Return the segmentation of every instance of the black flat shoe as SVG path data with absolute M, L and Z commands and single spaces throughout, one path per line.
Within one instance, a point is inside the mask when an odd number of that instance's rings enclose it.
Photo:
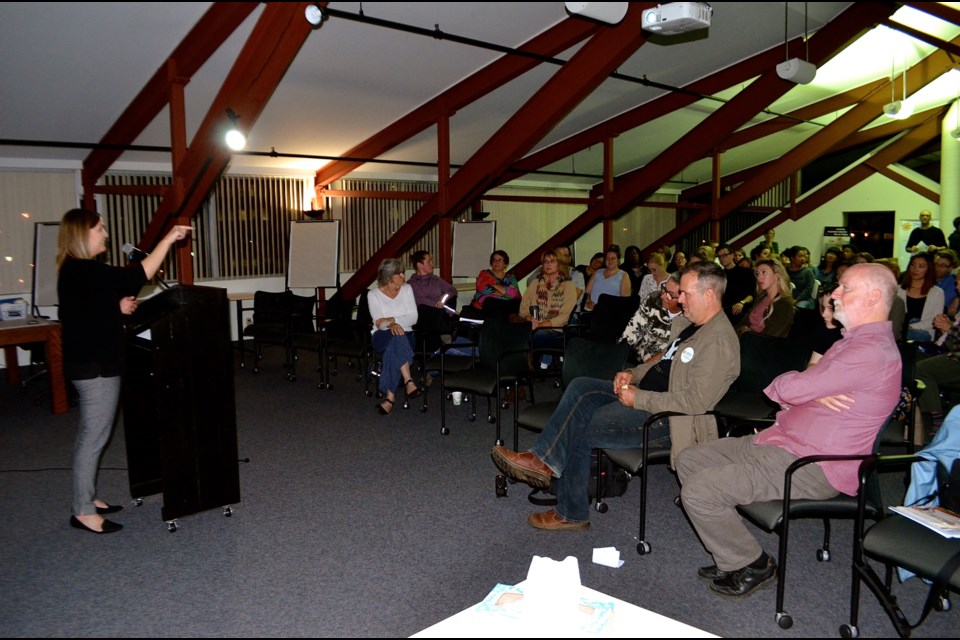
M 757 569 L 749 565 L 741 569 L 726 573 L 726 575 L 709 583 L 710 590 L 721 596 L 732 599 L 737 599 L 745 597 L 759 590 L 776 584 L 777 572 L 777 565 L 772 557 L 767 556 L 764 567 Z
M 730 573 L 719 569 L 716 565 L 712 565 L 699 568 L 697 574 L 700 579 L 709 582 L 726 577 Z
M 386 399 L 381 403 L 376 405 L 376 410 L 382 415 L 388 415 L 393 410 L 388 410 L 384 408 L 384 403 L 388 403 L 392 406 L 394 403 L 391 399 Z
M 119 505 L 109 505 L 103 508 L 99 507 L 96 507 L 97 514 L 101 515 L 105 515 L 115 513 L 123 510 L 123 506 Z
M 416 385 L 412 379 L 407 379 L 409 380 L 404 381 L 405 386 L 405 390 L 409 390 L 409 385 L 412 384 L 414 385 L 414 390 L 406 394 L 408 399 L 414 399 L 420 396 L 422 392 L 420 388 Z
M 70 516 L 70 526 L 74 528 L 90 532 L 96 534 L 104 534 L 113 533 L 121 530 L 124 526 L 106 519 L 104 519 L 101 530 L 98 531 L 87 526 L 80 521 L 74 516 Z

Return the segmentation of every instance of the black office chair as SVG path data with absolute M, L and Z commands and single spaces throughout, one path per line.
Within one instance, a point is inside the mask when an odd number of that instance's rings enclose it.
M 859 455 L 818 455 L 799 458 L 786 469 L 784 479 L 784 496 L 782 500 L 759 502 L 736 507 L 741 515 L 765 531 L 779 533 L 777 587 L 775 620 L 781 629 L 789 629 L 793 624 L 793 618 L 784 609 L 789 529 L 790 521 L 800 518 L 814 518 L 822 520 L 824 529 L 823 544 L 816 552 L 817 561 L 825 562 L 830 561 L 830 521 L 834 519 L 856 520 L 859 496 L 840 495 L 827 500 L 791 499 L 792 475 L 799 469 L 809 464 L 830 461 L 864 461 L 878 452 L 888 418 L 877 432 L 873 454 Z M 878 479 L 874 479 L 865 486 L 865 517 L 875 520 L 881 517 L 883 509 Z
M 601 294 L 593 309 L 581 315 L 582 334 L 597 342 L 613 343 L 618 341 L 630 320 L 636 312 L 639 305 L 639 299 L 632 296 L 623 297 L 606 294 Z
M 859 638 L 859 618 L 860 582 L 864 583 L 876 597 L 893 624 L 899 636 L 905 638 L 925 621 L 931 610 L 945 611 L 950 608 L 949 592 L 960 593 L 960 539 L 946 537 L 900 514 L 892 514 L 882 518 L 865 531 L 865 520 L 869 515 L 865 488 L 881 469 L 894 465 L 899 466 L 926 460 L 917 456 L 875 456 L 862 464 L 860 473 L 861 489 L 855 524 L 850 621 L 839 628 L 843 638 Z M 915 622 L 909 622 L 892 591 L 894 567 L 900 567 L 930 583 L 928 595 Z M 872 560 L 884 565 L 885 575 L 882 581 L 867 561 Z
M 487 422 L 496 424 L 496 445 L 502 445 L 500 413 L 503 403 L 502 389 L 516 386 L 529 373 L 528 360 L 531 325 L 527 323 L 505 322 L 487 318 L 482 326 L 479 343 L 479 356 L 472 368 L 460 371 L 452 371 L 446 368 L 445 352 L 460 345 L 445 345 L 441 349 L 440 391 L 442 395 L 449 391 L 461 391 L 470 394 L 471 412 L 468 419 L 473 422 L 476 418 L 476 399 L 478 395 L 487 398 L 488 411 Z M 446 403 L 441 401 L 441 433 L 448 436 L 449 430 L 446 424 Z M 496 415 L 491 410 L 490 403 L 492 398 L 496 398 Z
M 762 392 L 776 377 L 788 371 L 801 371 L 805 369 L 809 361 L 812 348 L 803 342 L 786 338 L 772 337 L 750 332 L 740 335 L 740 374 L 728 391 L 710 413 L 717 418 L 718 432 L 725 436 L 747 435 L 772 424 L 776 413 L 781 408 Z
M 291 293 L 287 291 L 279 292 L 256 291 L 254 295 L 254 310 L 252 323 L 244 327 L 243 335 L 254 338 L 255 353 L 252 374 L 259 374 L 259 364 L 262 359 L 262 349 L 264 345 L 281 346 L 284 350 L 284 367 L 289 369 L 290 359 L 290 350 L 288 336 L 288 326 L 291 309 Z
M 910 342 L 898 343 L 902 365 L 902 381 L 901 402 L 895 411 L 894 416 L 885 429 L 882 440 L 882 446 L 901 447 L 911 455 L 916 450 L 915 439 L 917 425 L 915 423 L 915 408 L 921 389 L 921 384 L 916 378 L 915 373 L 918 350 L 918 344 Z
M 561 384 L 564 389 L 577 377 L 589 377 L 612 380 L 615 374 L 623 369 L 629 352 L 629 346 L 625 343 L 599 343 L 582 338 L 573 337 L 567 344 L 562 369 Z M 537 433 L 542 432 L 559 404 L 560 398 L 532 404 L 521 411 L 518 402 L 514 404 L 514 421 L 513 450 L 519 450 L 519 432 L 521 428 Z M 548 504 L 538 496 L 540 489 L 533 489 L 530 495 L 531 501 L 537 504 Z M 497 496 L 506 496 L 506 485 L 497 487 Z
M 334 389 L 330 379 L 338 373 L 338 356 L 347 358 L 348 367 L 354 368 L 354 360 L 357 364 L 355 379 L 364 383 L 364 394 L 368 397 L 373 395 L 369 387 L 369 378 L 370 366 L 374 356 L 371 337 L 372 321 L 366 291 L 356 300 L 344 300 L 337 295 L 327 303 L 323 317 L 319 320 L 321 333 L 321 367 L 322 371 L 320 389 Z M 357 317 L 354 318 L 354 304 Z
M 315 371 L 322 372 L 322 335 L 316 324 L 315 308 L 317 303 L 316 296 L 300 296 L 291 293 L 290 300 L 291 309 L 287 327 L 289 339 L 290 357 L 288 379 L 292 381 L 296 380 L 296 368 L 300 351 L 306 351 L 316 354 L 317 360 Z
M 442 346 L 451 342 L 455 336 L 457 320 L 455 316 L 451 317 L 445 309 L 423 305 L 418 305 L 418 320 L 414 328 L 416 339 L 415 358 L 417 367 L 421 375 L 419 385 L 422 391 L 422 403 L 419 409 L 422 413 L 428 410 L 428 393 L 434 373 L 440 373 L 440 362 L 439 351 Z M 457 297 L 446 300 L 446 305 L 452 309 L 456 309 Z M 404 409 L 408 407 L 408 402 L 405 398 Z
M 671 447 L 651 447 L 649 441 L 650 427 L 662 420 L 667 420 L 671 417 L 685 415 L 677 412 L 660 412 L 652 415 L 644 422 L 642 447 L 631 449 L 604 449 L 597 451 L 601 463 L 604 455 L 617 465 L 623 468 L 635 478 L 639 476 L 641 482 L 640 493 L 639 528 L 637 550 L 638 554 L 643 555 L 649 554 L 652 549 L 650 544 L 645 537 L 647 478 L 649 466 L 659 464 L 669 464 Z M 607 510 L 607 504 L 603 502 L 601 492 L 598 484 L 595 509 L 604 514 Z M 679 505 L 679 498 L 675 498 L 674 503 Z

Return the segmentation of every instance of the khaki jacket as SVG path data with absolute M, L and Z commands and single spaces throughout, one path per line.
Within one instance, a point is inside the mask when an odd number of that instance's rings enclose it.
M 681 344 L 671 366 L 668 392 L 638 391 L 635 396 L 634 408 L 654 413 L 671 411 L 688 415 L 670 418 L 671 454 L 671 468 L 678 453 L 688 446 L 718 439 L 715 417 L 706 415 L 724 395 L 740 373 L 740 353 L 738 336 L 722 310 L 700 328 L 693 336 Z M 684 316 L 672 322 L 670 344 L 691 323 Z M 631 369 L 634 383 L 640 381 L 653 364 L 645 364 Z

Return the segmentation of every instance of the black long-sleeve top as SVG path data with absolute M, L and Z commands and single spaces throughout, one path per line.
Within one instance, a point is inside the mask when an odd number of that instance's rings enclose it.
M 121 375 L 124 367 L 124 337 L 123 316 L 120 309 L 120 299 L 137 293 L 148 280 L 141 265 L 137 262 L 126 268 L 112 266 L 90 259 L 68 259 L 61 266 L 58 279 L 59 317 L 62 325 L 63 358 L 65 375 L 70 380 L 88 379 Z

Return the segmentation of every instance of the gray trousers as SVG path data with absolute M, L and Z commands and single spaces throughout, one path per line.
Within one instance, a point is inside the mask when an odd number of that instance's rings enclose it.
M 940 383 L 954 387 L 960 386 L 960 362 L 945 355 L 939 355 L 916 361 L 915 377 L 925 384 L 925 388 L 921 393 L 917 403 L 922 413 L 943 413 L 943 408 L 940 396 Z
M 96 480 L 101 455 L 110 437 L 118 404 L 121 385 L 121 376 L 71 381 L 78 391 L 80 399 L 80 422 L 75 443 L 73 469 L 74 494 L 73 499 L 73 515 L 92 515 L 96 513 L 94 502 L 96 495 Z
M 681 497 L 685 511 L 707 551 L 712 554 L 717 567 L 724 571 L 733 571 L 744 567 L 759 558 L 763 550 L 747 528 L 736 510 L 737 505 L 783 499 L 784 472 L 798 457 L 780 447 L 754 444 L 755 435 L 740 438 L 724 438 L 684 449 L 677 458 L 677 473 L 682 484 Z M 809 464 L 794 473 L 791 492 L 792 497 L 804 499 L 829 499 L 839 493 L 827 480 L 818 464 Z

